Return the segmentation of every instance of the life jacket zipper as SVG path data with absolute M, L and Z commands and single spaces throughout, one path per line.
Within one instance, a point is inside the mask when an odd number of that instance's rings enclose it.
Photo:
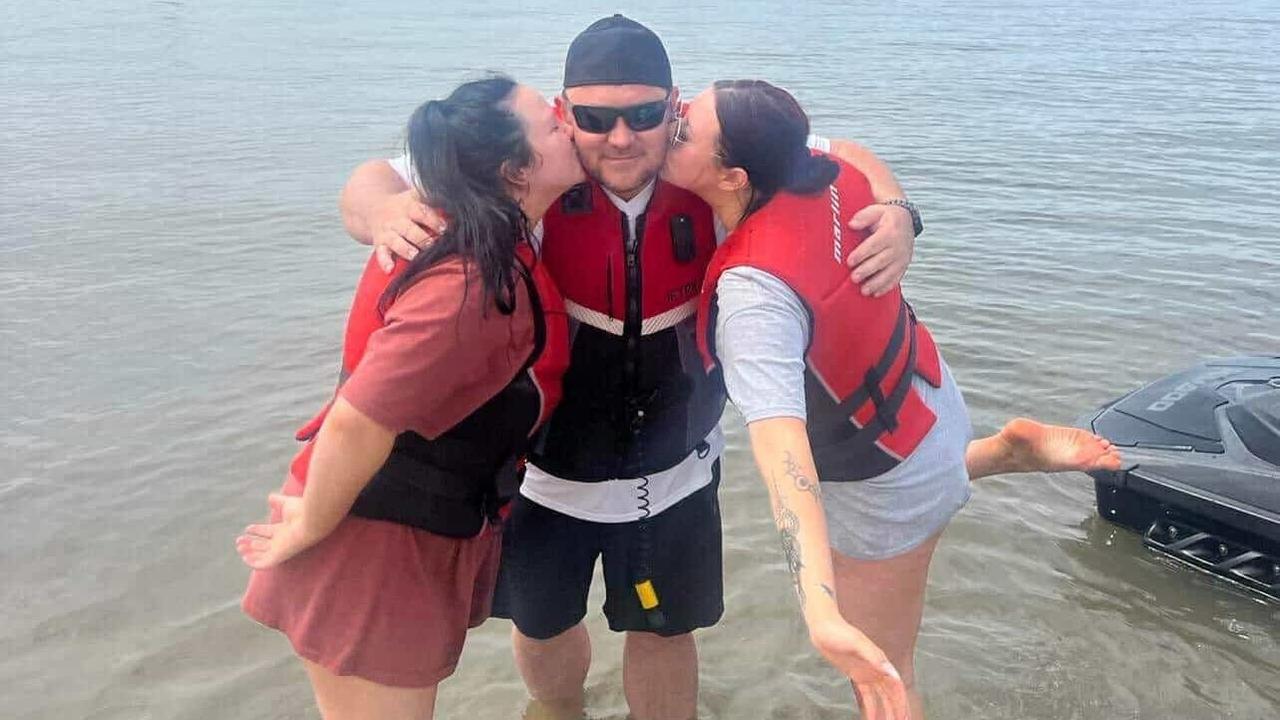
M 647 212 L 637 216 L 633 233 L 625 212 L 621 218 L 624 242 L 626 307 L 624 317 L 624 386 L 628 400 L 627 407 L 628 423 L 633 434 L 638 434 L 644 419 L 644 412 L 640 398 L 639 347 L 642 334 L 642 269 L 640 256 Z

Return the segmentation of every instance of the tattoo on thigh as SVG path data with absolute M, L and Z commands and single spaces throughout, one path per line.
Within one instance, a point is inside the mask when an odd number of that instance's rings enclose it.
M 786 451 L 783 461 L 784 472 L 793 482 L 796 489 L 802 491 L 812 494 L 816 500 L 821 501 L 821 494 L 820 483 L 807 477 L 801 470 L 800 466 L 795 460 L 790 451 Z

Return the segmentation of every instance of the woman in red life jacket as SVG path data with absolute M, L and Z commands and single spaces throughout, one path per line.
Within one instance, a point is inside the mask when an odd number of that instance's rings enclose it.
M 930 335 L 896 288 L 881 297 L 865 296 L 849 279 L 844 260 L 863 238 L 848 228 L 848 218 L 874 201 L 866 180 L 856 169 L 806 147 L 809 119 L 789 93 L 761 81 L 719 82 L 692 101 L 675 128 L 663 177 L 706 200 L 728 234 L 711 260 L 703 287 L 698 338 L 708 372 L 722 370 L 729 395 L 747 420 L 752 449 L 770 497 L 811 639 L 820 652 L 851 679 L 865 719 L 924 718 L 912 663 L 930 557 L 945 526 L 968 499 L 970 478 L 1001 472 L 1119 467 L 1119 455 L 1106 441 L 1084 432 L 1017 419 L 995 436 L 973 441 L 966 406 Z
M 332 402 L 298 436 L 307 443 L 295 459 L 283 490 L 270 498 L 271 522 L 249 526 L 236 542 L 238 552 L 253 571 L 242 607 L 253 619 L 286 634 L 307 669 L 321 713 L 328 720 L 351 718 L 431 718 L 438 683 L 454 671 L 467 630 L 488 616 L 500 547 L 499 509 L 519 484 L 528 439 L 558 400 L 560 377 L 567 363 L 568 328 L 563 306 L 531 246 L 530 229 L 559 195 L 584 179 L 569 136 L 543 97 L 509 79 L 496 77 L 460 85 L 447 99 L 422 104 L 408 122 L 408 146 L 422 193 L 447 214 L 450 226 L 436 243 L 388 276 L 369 259 L 347 322 L 341 382 Z

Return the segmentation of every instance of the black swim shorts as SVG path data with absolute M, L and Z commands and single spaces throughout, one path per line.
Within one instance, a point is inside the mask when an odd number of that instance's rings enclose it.
M 720 469 L 718 460 L 713 466 L 711 483 L 648 519 L 622 523 L 602 523 L 578 519 L 542 506 L 520 495 L 513 502 L 504 532 L 502 559 L 492 615 L 511 619 L 523 635 L 538 639 L 549 639 L 569 629 L 585 618 L 589 590 L 597 557 L 602 561 L 606 595 L 603 609 L 612 631 L 650 631 L 662 636 L 674 636 L 716 624 L 723 613 L 721 522 L 718 500 Z M 646 564 L 658 598 L 660 614 L 645 613 L 635 587 Z

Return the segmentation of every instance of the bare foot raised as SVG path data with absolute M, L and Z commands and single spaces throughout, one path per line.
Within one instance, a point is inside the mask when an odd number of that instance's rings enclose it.
M 1118 449 L 1105 439 L 1081 429 L 1040 423 L 1026 418 L 1016 418 L 1008 423 L 995 435 L 970 442 L 966 455 L 966 464 L 971 480 L 1004 473 L 1111 470 L 1118 470 L 1122 465 L 1122 460 Z
M 1016 418 L 1007 423 L 994 438 L 1002 456 L 999 464 L 1003 472 L 1037 472 L 1109 470 L 1118 470 L 1122 464 L 1120 452 L 1108 440 L 1078 428 L 1043 424 L 1027 418 Z

